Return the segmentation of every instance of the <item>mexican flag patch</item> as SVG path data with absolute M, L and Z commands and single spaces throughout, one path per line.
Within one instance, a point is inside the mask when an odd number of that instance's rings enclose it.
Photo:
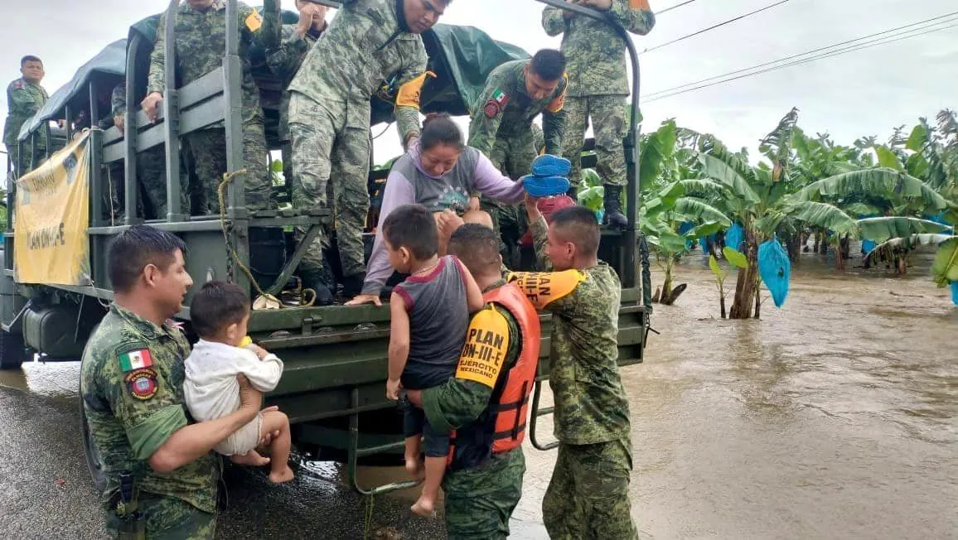
M 145 349 L 134 350 L 123 353 L 119 357 L 122 372 L 128 372 L 149 367 L 153 365 L 153 360 L 149 349 Z
M 505 105 L 508 99 L 507 95 L 501 91 L 501 89 L 497 87 L 493 92 L 492 99 L 501 106 Z

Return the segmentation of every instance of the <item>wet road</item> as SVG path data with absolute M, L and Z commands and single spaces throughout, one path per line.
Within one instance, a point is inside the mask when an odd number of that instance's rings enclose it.
M 898 280 L 852 268 L 842 277 L 809 256 L 793 274 L 792 292 L 784 309 L 763 305 L 763 321 L 719 321 L 716 293 L 703 260 L 695 256 L 679 267 L 676 283 L 689 282 L 690 288 L 673 307 L 657 306 L 654 325 L 663 335 L 653 336 L 645 364 L 624 369 L 622 375 L 631 398 L 635 469 L 631 489 L 633 512 L 643 538 L 958 538 L 958 308 L 927 279 L 927 259 L 923 259 L 910 277 Z M 77 425 L 76 384 L 79 364 L 30 364 L 22 372 L 0 373 L 0 527 L 5 537 L 101 538 L 97 508 L 85 468 Z M 234 470 L 227 474 L 229 501 L 219 531 L 221 538 L 361 538 L 365 522 L 365 502 L 344 487 L 342 470 L 334 464 L 314 463 L 299 468 L 295 484 L 271 487 L 262 472 Z M 513 518 L 513 538 L 545 538 L 539 509 L 555 455 L 528 449 L 524 496 Z M 382 538 L 442 538 L 441 523 L 412 517 L 407 511 L 412 494 L 376 498 L 370 528 Z M 365 470 L 369 482 L 401 478 L 397 469 Z

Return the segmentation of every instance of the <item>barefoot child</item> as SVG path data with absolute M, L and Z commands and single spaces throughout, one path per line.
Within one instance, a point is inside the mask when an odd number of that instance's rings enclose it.
M 185 361 L 186 378 L 184 385 L 185 400 L 192 416 L 198 421 L 213 420 L 234 412 L 240 405 L 238 374 L 243 374 L 255 388 L 263 392 L 272 391 L 279 382 L 283 369 L 283 361 L 254 344 L 244 348 L 239 347 L 246 336 L 249 317 L 249 300 L 243 290 L 235 284 L 212 281 L 205 284 L 192 300 L 190 311 L 193 327 L 201 338 Z M 253 421 L 234 433 L 214 448 L 219 453 L 230 457 L 232 462 L 245 465 L 261 466 L 271 463 L 270 481 L 277 483 L 293 480 L 293 471 L 288 467 L 291 439 L 288 417 L 276 410 L 260 413 Z M 261 438 L 276 431 L 280 433 L 270 444 L 270 458 L 261 457 L 255 450 Z
M 383 223 L 383 235 L 390 264 L 396 271 L 410 276 L 394 289 L 390 300 L 391 320 L 387 398 L 398 400 L 400 387 L 417 390 L 438 386 L 454 375 L 464 343 L 469 323 L 469 314 L 483 308 L 482 294 L 474 279 L 458 259 L 452 256 L 438 257 L 438 231 L 433 215 L 422 205 L 404 205 L 393 210 Z M 432 516 L 445 470 L 446 458 L 449 451 L 449 437 L 432 430 L 421 409 L 407 407 L 404 423 L 406 468 L 416 479 L 423 475 L 420 463 L 421 439 L 425 441 L 425 478 L 421 497 L 411 508 L 417 515 Z

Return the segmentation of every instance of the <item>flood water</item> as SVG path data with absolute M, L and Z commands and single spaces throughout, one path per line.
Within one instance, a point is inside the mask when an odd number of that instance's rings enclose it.
M 918 256 L 909 276 L 899 279 L 878 270 L 862 271 L 857 257 L 841 275 L 832 262 L 807 254 L 793 271 L 791 292 L 784 308 L 776 309 L 770 300 L 763 305 L 761 322 L 719 320 L 717 294 L 704 258 L 696 254 L 677 268 L 676 282 L 690 285 L 674 307 L 656 306 L 652 324 L 662 335 L 652 335 L 645 363 L 621 370 L 631 401 L 634 468 L 630 492 L 633 514 L 643 538 L 789 539 L 794 538 L 958 538 L 958 307 L 952 306 L 948 291 L 936 289 L 928 276 L 929 255 Z M 264 481 L 265 474 L 243 473 L 228 476 L 231 506 L 220 519 L 220 538 L 359 538 L 363 529 L 365 502 L 346 488 L 342 466 L 316 463 L 300 468 L 297 482 L 274 489 Z M 523 498 L 513 517 L 513 538 L 547 538 L 541 522 L 541 500 L 555 460 L 555 452 L 539 452 L 526 445 L 528 467 Z M 78 364 L 28 364 L 22 372 L 0 374 L 0 386 L 19 388 L 47 400 L 75 402 Z M 370 529 L 392 532 L 382 538 L 434 538 L 443 536 L 441 522 L 411 517 L 406 510 L 413 497 L 408 493 L 376 499 Z M 403 478 L 399 469 L 367 469 L 363 482 L 377 483 Z M 42 431 L 44 438 L 78 437 L 72 426 Z M 548 439 L 551 423 L 541 423 L 543 438 Z M 81 531 L 67 536 L 95 537 Z

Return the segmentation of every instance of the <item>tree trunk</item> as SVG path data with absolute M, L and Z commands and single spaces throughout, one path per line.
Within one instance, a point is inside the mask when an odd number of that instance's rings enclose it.
M 802 234 L 790 235 L 786 240 L 786 245 L 789 259 L 793 264 L 797 264 L 799 261 L 801 250 L 801 246 Z
M 761 311 L 761 287 L 759 279 L 758 280 L 759 276 L 756 275 L 755 296 L 754 319 L 760 319 Z
M 724 291 L 720 291 L 720 304 L 721 316 L 722 320 L 727 318 L 726 303 L 725 298 Z
M 747 256 L 749 263 L 746 270 L 739 269 L 735 295 L 729 319 L 748 319 L 752 317 L 753 306 L 756 293 L 755 287 L 758 273 L 756 261 L 757 257 L 757 249 L 754 238 L 750 233 L 747 233 Z

